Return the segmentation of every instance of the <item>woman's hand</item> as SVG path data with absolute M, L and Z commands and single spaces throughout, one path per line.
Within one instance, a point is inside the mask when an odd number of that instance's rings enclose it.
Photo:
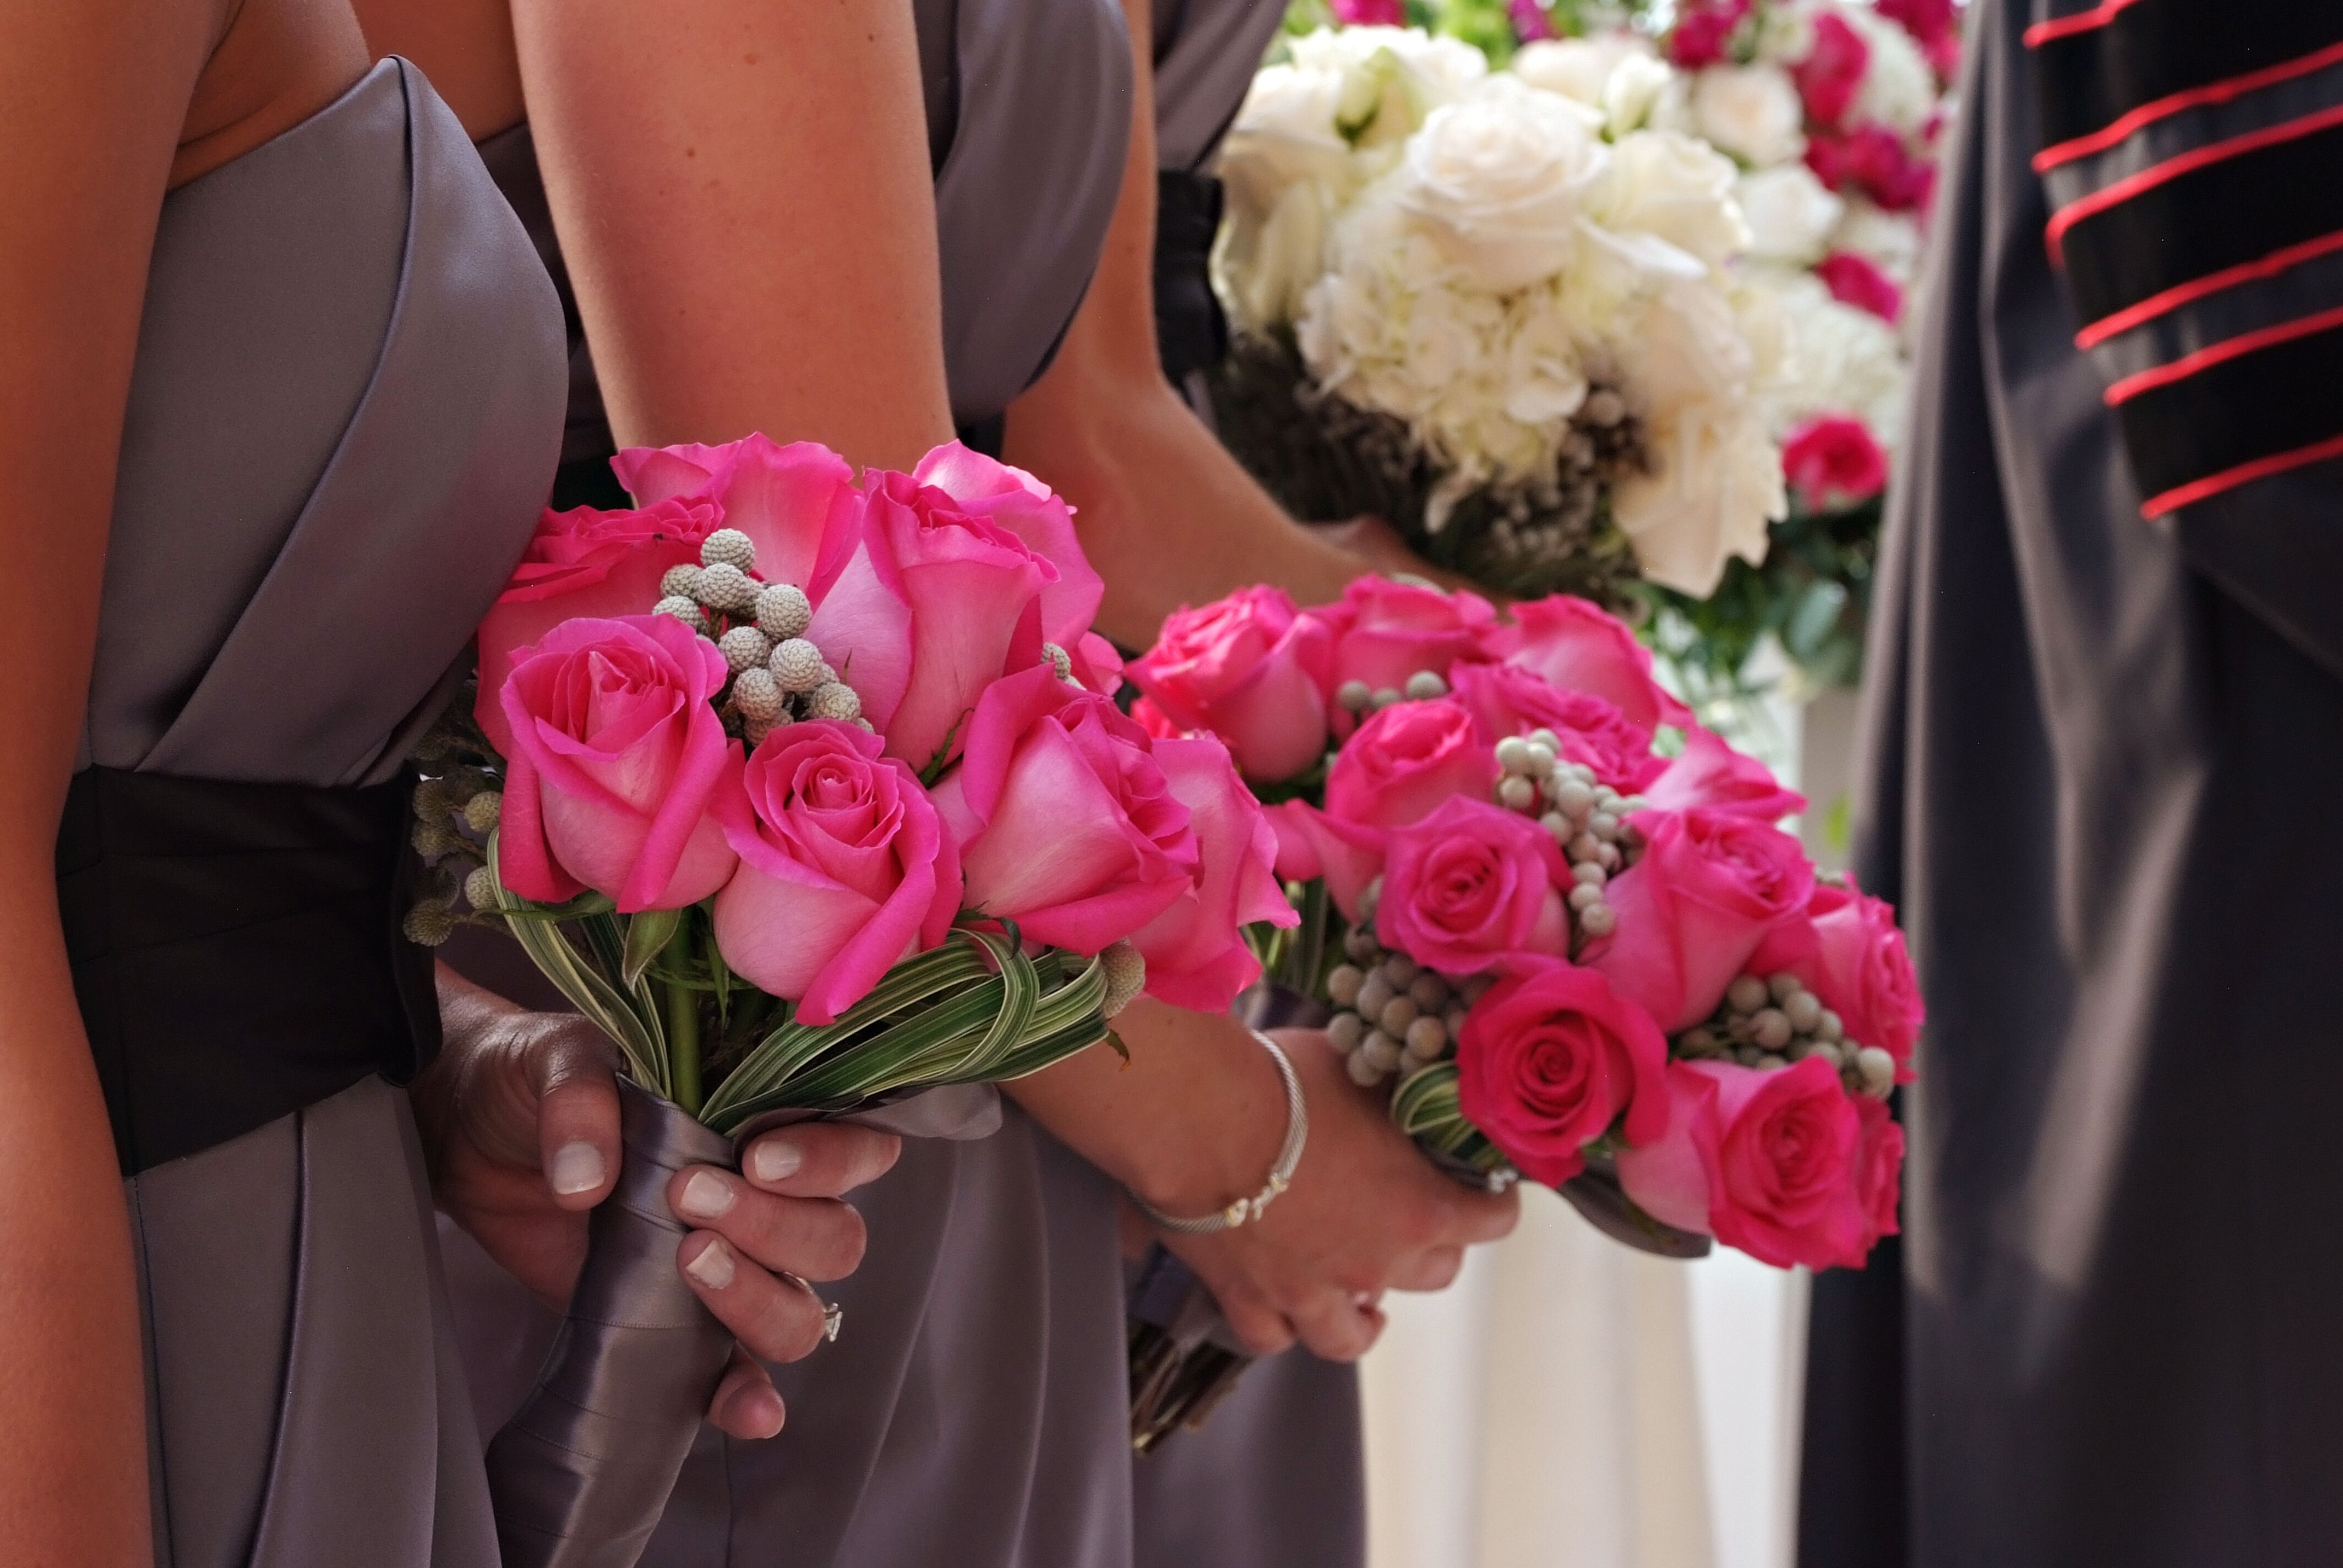
M 448 1048 L 414 1091 L 439 1205 L 550 1308 L 565 1306 L 587 1252 L 587 1212 L 612 1192 L 621 1156 L 618 1100 L 608 1041 L 582 1017 L 521 1011 L 442 969 L 439 981 Z M 890 1170 L 900 1149 L 895 1136 L 839 1124 L 805 1124 L 770 1132 L 749 1146 L 741 1174 L 696 1165 L 677 1173 L 667 1189 L 670 1209 L 693 1229 L 679 1248 L 678 1265 L 696 1292 L 742 1343 L 710 1406 L 709 1420 L 733 1436 L 759 1439 L 779 1432 L 785 1412 L 759 1361 L 789 1362 L 808 1354 L 822 1338 L 824 1306 L 806 1282 L 841 1279 L 860 1262 L 865 1238 L 860 1216 L 839 1198 Z
M 1211 1288 L 1237 1334 L 1255 1353 L 1273 1353 L 1299 1341 L 1327 1359 L 1353 1360 L 1372 1344 L 1382 1325 L 1376 1300 L 1384 1290 L 1439 1290 L 1455 1276 L 1464 1247 L 1507 1234 L 1517 1217 L 1517 1197 L 1473 1191 L 1439 1173 L 1393 1124 L 1378 1099 L 1350 1081 L 1319 1032 L 1289 1030 L 1276 1034 L 1302 1086 L 1310 1120 L 1308 1141 L 1291 1186 L 1253 1222 L 1206 1236 L 1164 1233 L 1160 1237 Z M 1063 1141 L 1162 1213 L 1202 1215 L 1260 1191 L 1284 1135 L 1287 1103 L 1276 1069 L 1242 1025 L 1228 1016 L 1187 1012 L 1141 1000 L 1116 1020 L 1132 1060 L 1094 1049 L 1006 1089 Z

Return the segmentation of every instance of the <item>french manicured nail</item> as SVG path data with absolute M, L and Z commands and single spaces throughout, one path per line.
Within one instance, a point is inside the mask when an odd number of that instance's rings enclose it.
M 735 1275 L 735 1263 L 729 1250 L 721 1240 L 714 1240 L 685 1267 L 685 1271 L 706 1289 L 719 1291 L 729 1287 Z
M 571 1195 L 593 1190 L 604 1182 L 605 1166 L 601 1152 L 592 1143 L 575 1141 L 560 1147 L 554 1154 L 549 1173 L 550 1186 L 558 1195 Z
M 777 1136 L 759 1141 L 749 1151 L 750 1170 L 756 1180 L 768 1182 L 779 1181 L 796 1173 L 803 1165 L 803 1152 L 791 1139 Z
M 704 1221 L 719 1218 L 734 1205 L 736 1195 L 729 1184 L 712 1171 L 701 1170 L 693 1172 L 686 1181 L 678 1203 L 679 1211 L 684 1218 Z

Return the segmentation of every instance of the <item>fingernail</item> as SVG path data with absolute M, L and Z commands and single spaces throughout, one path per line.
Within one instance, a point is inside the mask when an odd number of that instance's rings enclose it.
M 735 1276 L 735 1262 L 729 1249 L 719 1239 L 712 1241 L 685 1266 L 685 1272 L 707 1289 L 719 1291 L 729 1287 Z
M 712 1171 L 701 1170 L 693 1171 L 685 1183 L 677 1206 L 680 1217 L 696 1220 L 711 1220 L 720 1217 L 733 1206 L 736 1196 L 729 1184 Z
M 562 1146 L 555 1152 L 548 1174 L 551 1189 L 558 1195 L 571 1195 L 593 1190 L 602 1184 L 605 1178 L 605 1165 L 601 1152 L 592 1143 L 574 1141 Z
M 749 1151 L 750 1171 L 758 1181 L 770 1182 L 784 1180 L 797 1172 L 803 1165 L 803 1153 L 792 1140 L 775 1135 L 758 1141 Z

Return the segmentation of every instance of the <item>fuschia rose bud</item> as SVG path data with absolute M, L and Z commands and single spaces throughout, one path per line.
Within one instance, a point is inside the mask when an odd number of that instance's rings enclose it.
M 1303 611 L 1305 617 L 1323 624 L 1332 638 L 1324 687 L 1330 695 L 1355 679 L 1373 691 L 1403 692 L 1412 677 L 1427 670 L 1446 679 L 1455 662 L 1485 658 L 1485 645 L 1495 628 L 1495 613 L 1489 602 L 1468 591 L 1450 592 L 1366 576 L 1353 581 L 1337 604 Z M 1351 715 L 1337 710 L 1337 728 L 1347 728 Z
M 1709 1235 L 1775 1267 L 1821 1267 L 1860 1259 L 1874 1224 L 1858 1190 L 1857 1161 L 1863 1151 L 1862 1116 L 1826 1060 L 1811 1058 L 1786 1068 L 1768 1071 L 1715 1062 L 1676 1062 L 1666 1070 L 1671 1116 L 1665 1134 L 1651 1143 L 1622 1151 L 1617 1162 L 1622 1187 L 1638 1206 L 1668 1226 Z
M 1668 759 L 1654 755 L 1652 732 L 1632 722 L 1611 702 L 1587 692 L 1561 689 L 1521 665 L 1460 667 L 1456 672 L 1456 699 L 1472 713 L 1483 739 L 1491 745 L 1501 739 L 1548 729 L 1560 742 L 1559 758 L 1591 768 L 1600 782 L 1625 795 L 1638 793 L 1669 769 Z
M 741 865 L 716 898 L 714 918 L 717 946 L 731 969 L 773 996 L 799 1002 L 798 1019 L 823 1026 L 864 997 L 899 960 L 942 942 L 960 905 L 961 887 L 956 845 L 910 768 L 883 755 L 880 739 L 852 725 L 819 720 L 776 729 L 746 759 L 742 789 L 719 795 L 716 815 Z
M 1713 732 L 1696 726 L 1687 729 L 1684 749 L 1643 792 L 1652 809 L 1680 812 L 1704 806 L 1770 824 L 1806 809 L 1804 796 L 1783 787 L 1761 760 L 1739 752 Z
M 1666 1132 L 1670 1108 L 1666 1084 L 1666 1041 L 1646 1013 L 1614 994 L 1601 975 L 1558 960 L 1526 961 L 1474 1003 L 1461 1030 L 1457 1058 L 1459 1108 L 1528 1179 L 1556 1188 L 1584 1170 L 1584 1147 L 1618 1125 L 1629 1145 L 1648 1143 Z
M 1359 827 L 1389 829 L 1418 820 L 1449 799 L 1459 795 L 1486 800 L 1500 773 L 1491 742 L 1483 739 L 1468 710 L 1452 699 L 1397 703 L 1374 714 L 1345 742 L 1330 769 L 1324 796 L 1327 815 Z
M 747 533 L 756 549 L 756 575 L 762 580 L 809 587 L 850 548 L 860 507 L 850 464 L 829 448 L 812 441 L 779 445 L 759 433 L 730 443 L 628 448 L 612 459 L 613 471 L 640 505 L 651 506 L 669 498 L 715 505 L 721 512 L 722 525 Z
M 1681 69 L 1692 71 L 1725 62 L 1729 37 L 1752 8 L 1752 0 L 1689 0 L 1678 10 L 1676 22 L 1668 37 L 1668 52 L 1671 61 Z
M 1257 922 L 1290 929 L 1300 921 L 1273 871 L 1279 840 L 1218 740 L 1200 739 L 1157 740 L 1152 752 L 1174 797 L 1188 808 L 1202 869 L 1195 885 L 1130 939 L 1146 961 L 1146 993 L 1174 1006 L 1204 1012 L 1225 1011 L 1262 970 L 1243 935 L 1243 927 Z
M 500 811 L 500 863 L 504 885 L 527 899 L 558 902 L 588 887 L 614 898 L 621 912 L 686 907 L 717 891 L 731 877 L 737 859 L 711 810 L 719 793 L 739 789 L 739 749 L 725 734 L 711 700 L 729 677 L 727 663 L 717 648 L 670 617 L 647 616 L 565 620 L 518 660 L 499 696 L 512 742 Z
M 1421 962 L 1451 976 L 1483 972 L 1518 954 L 1562 956 L 1568 943 L 1568 923 L 1559 887 L 1568 884 L 1569 869 L 1552 836 L 1529 819 L 1481 799 L 1453 797 L 1419 822 L 1391 831 L 1375 926 L 1379 939 Z
M 1795 67 L 1793 73 L 1811 123 L 1825 130 L 1837 129 L 1855 103 L 1869 64 L 1870 46 L 1846 20 L 1825 10 L 1815 16 L 1812 25 L 1813 45 L 1808 55 Z
M 1183 608 L 1165 619 L 1155 647 L 1128 667 L 1127 675 L 1167 719 L 1183 730 L 1210 732 L 1221 739 L 1249 780 L 1272 784 L 1303 772 L 1318 761 L 1325 749 L 1328 725 L 1325 678 L 1332 638 L 1321 621 L 1301 616 L 1288 595 L 1275 588 L 1253 587 L 1193 610 Z
M 1513 624 L 1495 632 L 1490 641 L 1500 661 L 1531 670 L 1559 689 L 1586 692 L 1611 703 L 1633 724 L 1651 733 L 1664 725 L 1688 724 L 1691 712 L 1652 678 L 1652 657 L 1625 625 L 1588 600 L 1560 594 L 1514 606 Z
M 1840 1014 L 1847 1037 L 1888 1050 L 1896 1060 L 1902 1082 L 1911 1080 L 1910 1060 L 1926 1012 L 1903 934 L 1898 929 L 1891 905 L 1863 893 L 1850 879 L 1845 885 L 1826 883 L 1816 886 L 1806 907 L 1816 946 L 1811 967 L 1798 966 L 1822 1003 Z
M 1639 1002 L 1672 1034 L 1707 1019 L 1761 945 L 1778 930 L 1797 922 L 1814 889 L 1813 867 L 1796 839 L 1762 822 L 1710 807 L 1678 812 L 1646 810 L 1630 819 L 1646 841 L 1639 860 L 1608 883 L 1604 897 L 1615 914 L 1616 934 L 1589 947 L 1582 961 L 1604 971 L 1618 991 Z
M 967 721 L 962 759 L 933 791 L 937 809 L 960 844 L 968 904 L 986 916 L 1016 921 L 1025 937 L 1089 956 L 1140 930 L 1195 887 L 1202 867 L 1191 811 L 1173 791 L 1147 734 L 1104 699 L 1066 685 L 1045 665 L 999 680 L 982 693 Z
M 674 566 L 698 564 L 700 545 L 722 522 L 721 511 L 710 502 L 663 499 L 639 509 L 604 510 L 592 508 L 545 512 L 511 578 L 486 616 L 477 636 L 480 676 L 475 718 L 499 752 L 509 755 L 512 739 L 498 697 L 518 657 L 555 626 L 575 618 L 601 618 L 648 614 L 661 596 L 661 577 Z
M 1904 301 L 1902 288 L 1871 259 L 1855 251 L 1837 251 L 1825 256 L 1813 269 L 1837 302 L 1877 317 L 1893 327 L 1900 320 Z

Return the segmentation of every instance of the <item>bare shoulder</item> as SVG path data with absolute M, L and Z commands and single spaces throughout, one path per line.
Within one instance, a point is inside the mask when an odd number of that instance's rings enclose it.
M 401 55 L 420 68 L 476 142 L 520 123 L 526 113 L 509 0 L 352 0 L 370 53 L 376 57 Z
M 226 163 L 313 116 L 336 99 L 364 74 L 370 57 L 348 0 L 227 0 L 216 40 L 194 85 L 170 176 L 174 186 Z

